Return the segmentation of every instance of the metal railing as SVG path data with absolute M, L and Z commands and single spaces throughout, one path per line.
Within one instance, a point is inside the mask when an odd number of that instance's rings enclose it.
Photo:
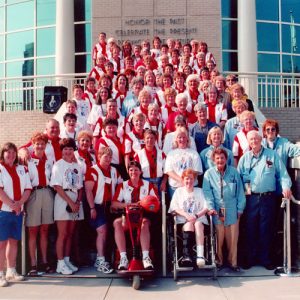
M 39 76 L 33 76 L 5 78 L 0 78 L 0 111 L 33 110 L 41 110 L 43 103 L 43 96 L 44 86 L 64 86 L 68 88 L 69 94 L 68 96 L 71 97 L 71 88 L 74 83 L 83 84 L 88 73 L 78 73 L 76 74 L 49 75 Z M 274 73 L 234 73 L 239 76 L 239 80 L 243 85 L 248 95 L 258 107 L 272 107 L 276 108 L 287 107 L 300 107 L 300 74 Z

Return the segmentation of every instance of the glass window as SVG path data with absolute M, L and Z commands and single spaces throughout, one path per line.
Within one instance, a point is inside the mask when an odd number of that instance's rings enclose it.
M 293 27 L 289 25 L 282 25 L 282 51 L 285 52 L 291 53 L 292 51 L 293 50 L 293 53 L 299 53 L 300 55 L 300 26 L 293 26 Z M 297 37 L 292 40 L 291 39 L 291 32 L 293 33 L 294 31 L 292 30 L 295 30 L 295 35 L 293 34 L 294 38 L 295 36 Z
M 34 2 L 32 1 L 28 1 L 26 2 L 7 6 L 7 31 L 11 31 L 26 28 L 33 27 L 34 25 Z
M 222 17 L 225 18 L 237 18 L 237 0 L 222 0 L 221 6 L 222 12 Z
M 4 61 L 4 48 L 5 50 L 4 46 L 0 46 L 0 61 Z M 0 45 L 4 45 L 5 36 L 4 35 L 0 35 Z
M 51 25 L 56 23 L 56 1 L 54 0 L 46 0 L 48 1 L 42 0 L 37 0 L 37 26 L 47 25 Z
M 76 55 L 75 58 L 75 72 L 78 73 L 82 73 L 89 72 L 91 69 L 91 55 Z
M 235 52 L 224 52 L 226 51 L 222 52 L 223 70 L 224 71 L 237 71 L 238 69 L 238 60 L 237 53 Z
M 30 57 L 34 56 L 33 31 L 31 30 L 29 31 L 19 32 L 15 33 L 7 34 L 6 54 L 6 58 L 9 59 L 14 59 L 26 57 Z
M 280 72 L 280 64 L 279 55 L 269 54 L 258 54 L 258 72 Z
M 6 0 L 7 4 L 14 4 L 17 3 L 24 2 L 27 0 Z
M 81 52 L 90 52 L 91 50 L 91 25 L 89 24 L 78 24 L 76 25 L 75 26 L 75 51 L 76 53 Z
M 11 62 L 6 64 L 6 76 L 9 77 L 17 77 L 33 75 L 34 71 L 34 61 L 32 60 L 27 60 L 25 61 L 19 61 Z
M 5 32 L 5 18 L 4 20 L 5 12 L 4 7 L 0 7 L 0 33 Z
M 258 47 L 258 51 L 270 51 L 275 52 L 279 51 L 279 26 L 278 24 L 274 24 L 257 22 L 257 35 Z
M 296 73 L 300 73 L 300 56 L 283 55 L 282 58 L 282 72 L 287 73 L 292 73 L 290 72 Z
M 47 58 L 37 59 L 36 64 L 36 69 L 37 75 L 51 75 L 55 74 L 55 59 L 54 57 L 52 58 Z
M 279 9 L 278 0 L 267 0 L 269 1 L 263 0 L 256 0 L 256 16 L 257 20 L 267 20 L 278 21 L 279 19 Z
M 74 18 L 75 22 L 82 21 L 90 21 L 91 19 L 91 0 L 78 0 L 74 2 Z
M 4 76 L 4 64 L 2 63 L 0 63 L 0 78 L 3 78 Z
M 298 0 L 281 0 L 281 9 L 282 9 L 281 13 L 282 17 L 281 17 L 283 22 L 291 22 L 291 11 L 294 18 L 294 20 L 296 23 L 300 23 L 300 1 Z
M 52 28 L 37 29 L 37 56 L 50 55 L 54 55 L 55 53 L 55 29 L 54 27 Z
M 237 21 L 231 21 L 223 20 L 222 23 L 222 48 L 225 49 L 230 49 L 236 50 L 237 48 Z

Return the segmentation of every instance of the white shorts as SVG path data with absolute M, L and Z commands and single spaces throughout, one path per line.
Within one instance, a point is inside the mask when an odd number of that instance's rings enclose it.
M 80 208 L 78 213 L 70 213 L 66 211 L 67 203 L 65 200 L 60 197 L 58 193 L 56 193 L 54 204 L 54 220 L 56 221 L 71 220 L 69 221 L 76 220 L 83 220 L 84 218 L 82 203 L 80 204 Z M 77 198 L 77 193 L 70 191 L 65 191 L 66 194 L 71 198 L 73 202 L 76 202 Z

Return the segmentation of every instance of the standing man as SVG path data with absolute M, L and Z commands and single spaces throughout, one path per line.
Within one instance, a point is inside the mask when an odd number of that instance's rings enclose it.
M 245 262 L 243 268 L 248 269 L 257 264 L 264 266 L 268 270 L 274 269 L 271 259 L 271 244 L 273 237 L 274 225 L 276 210 L 276 182 L 279 182 L 282 188 L 284 198 L 291 199 L 291 180 L 283 163 L 277 153 L 270 149 L 264 148 L 261 144 L 262 138 L 257 131 L 252 130 L 247 133 L 247 137 L 251 150 L 245 153 L 241 158 L 237 167 L 243 181 L 246 193 L 245 226 Z

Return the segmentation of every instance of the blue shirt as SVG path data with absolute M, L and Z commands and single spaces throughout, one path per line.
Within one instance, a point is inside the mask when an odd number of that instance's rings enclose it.
M 237 133 L 241 130 L 242 126 L 238 118 L 237 117 L 233 117 L 226 122 L 224 129 L 224 146 L 229 149 L 232 149 L 234 138 Z
M 192 127 L 190 136 L 191 135 L 194 139 L 196 144 L 197 150 L 198 154 L 199 153 L 204 149 L 208 147 L 208 144 L 206 143 L 208 132 L 210 129 L 216 126 L 219 127 L 216 123 L 210 122 L 212 121 L 207 120 L 207 123 L 205 127 L 201 127 L 199 123 L 200 122 L 196 122 L 194 126 Z
M 123 116 L 128 117 L 133 109 L 138 106 L 139 106 L 139 102 L 137 97 L 131 91 L 131 93 L 127 95 L 127 96 L 124 100 L 122 104 L 121 113 Z
M 201 151 L 200 155 L 202 163 L 202 166 L 204 171 L 214 166 L 215 166 L 215 164 L 212 159 L 211 156 L 212 153 L 215 147 L 211 145 L 208 147 Z M 235 166 L 234 165 L 234 158 L 231 150 L 228 149 L 221 145 L 218 147 L 226 150 L 228 156 L 227 161 L 227 165 Z
M 282 161 L 276 152 L 273 150 L 262 147 L 260 152 L 258 156 L 254 156 L 253 151 L 248 151 L 240 158 L 237 169 L 241 175 L 242 179 L 244 183 L 250 182 L 251 192 L 255 193 L 274 192 L 276 191 L 276 183 L 278 182 L 283 190 L 290 189 L 292 184 L 286 168 Z
M 231 166 L 227 166 L 223 176 L 221 174 L 216 167 L 209 168 L 204 174 L 203 185 L 202 190 L 203 188 L 204 195 L 207 202 L 207 208 L 210 210 L 215 209 L 218 213 L 220 208 L 225 208 L 225 220 L 224 224 L 225 226 L 233 224 L 237 222 L 238 213 L 242 213 L 244 209 L 246 204 L 246 200 L 244 192 L 243 184 L 241 178 L 239 174 L 235 168 Z M 213 217 L 214 224 L 222 224 L 217 215 Z

